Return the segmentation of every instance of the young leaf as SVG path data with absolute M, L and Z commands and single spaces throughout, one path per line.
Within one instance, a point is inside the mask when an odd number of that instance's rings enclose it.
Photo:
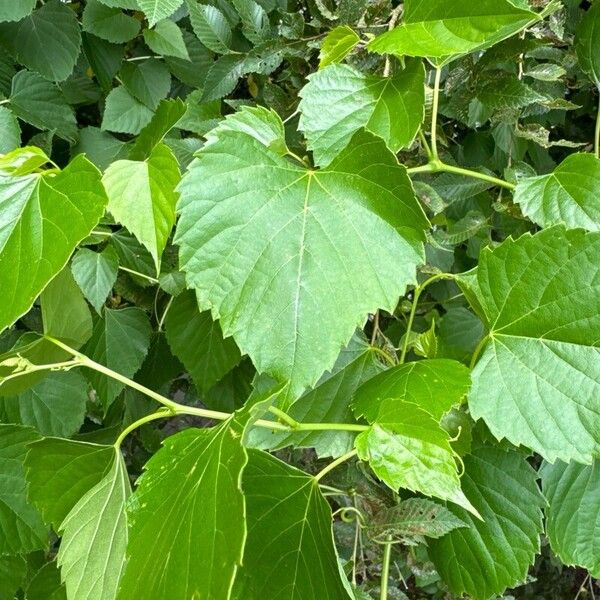
M 19 118 L 39 129 L 56 131 L 56 135 L 70 142 L 74 141 L 77 136 L 77 130 L 75 116 L 72 109 L 67 103 L 60 89 L 52 83 L 45 80 L 38 74 L 23 69 L 15 75 L 12 81 L 10 104 L 12 110 Z
M 184 364 L 199 391 L 205 392 L 209 389 L 237 364 L 241 358 L 240 352 L 232 338 L 224 338 L 219 323 L 213 320 L 209 311 L 200 312 L 195 292 L 188 290 L 175 298 L 168 312 L 165 322 L 165 329 L 168 342 L 173 352 Z
M 392 77 L 382 77 L 365 74 L 348 65 L 332 65 L 308 77 L 309 83 L 299 92 L 302 99 L 299 106 L 301 113 L 299 128 L 305 133 L 309 148 L 313 151 L 315 163 L 320 166 L 328 165 L 349 142 L 356 131 L 363 127 L 384 140 L 393 153 L 410 144 L 419 130 L 423 119 L 425 98 L 424 85 L 425 72 L 421 61 L 414 60 L 407 63 L 406 68 Z
M 285 126 L 277 113 L 260 106 L 252 107 L 245 106 L 238 111 L 227 116 L 213 129 L 206 136 L 206 145 L 217 141 L 222 133 L 226 131 L 235 131 L 249 135 L 253 137 L 274 152 L 283 156 L 289 153 L 285 138 Z
M 600 90 L 600 28 L 598 25 L 600 21 L 600 5 L 593 3 L 582 17 L 576 33 L 576 39 L 575 48 L 580 67 L 595 83 Z
M 45 438 L 29 445 L 25 462 L 29 501 L 39 509 L 45 522 L 57 529 L 83 495 L 99 483 L 111 467 L 114 456 L 113 447 L 56 438 Z
M 131 16 L 126 15 L 120 10 L 116 8 L 112 8 L 96 0 L 87 0 L 82 17 L 82 24 L 83 30 L 96 36 L 113 43 L 124 43 L 136 37 L 140 29 L 140 24 L 138 20 Z
M 17 425 L 0 424 L 0 470 L 3 476 L 3 484 L 0 488 L 0 555 L 13 554 L 23 554 L 48 547 L 48 533 L 37 510 L 27 502 L 26 492 L 27 488 L 23 463 L 27 449 L 27 445 L 39 439 L 39 435 L 31 428 Z
M 95 252 L 86 248 L 79 249 L 72 260 L 71 269 L 75 281 L 87 299 L 99 314 L 103 305 L 117 278 L 119 264 L 117 255 L 114 249 L 108 245 L 102 252 Z
M 334 423 L 350 423 L 353 419 L 349 402 L 359 385 L 379 373 L 383 368 L 373 349 L 362 336 L 355 335 L 348 346 L 341 352 L 332 370 L 322 376 L 314 389 L 308 391 L 286 411 L 290 416 L 300 422 L 317 423 L 321 422 Z M 311 431 L 282 433 L 263 428 L 254 428 L 248 433 L 249 444 L 264 449 L 278 449 L 290 446 L 302 448 L 314 448 L 320 458 L 329 456 L 336 457 L 352 450 L 355 434 L 348 431 Z
M 542 531 L 542 508 L 544 500 L 538 489 L 535 472 L 522 455 L 515 451 L 506 452 L 496 448 L 481 448 L 465 458 L 465 473 L 462 478 L 462 485 L 466 496 L 481 515 L 482 519 L 477 519 L 463 509 L 453 504 L 445 505 L 451 512 L 467 524 L 466 528 L 455 529 L 440 539 L 429 541 L 429 554 L 437 570 L 452 592 L 458 595 L 467 594 L 474 600 L 486 600 L 525 580 L 529 566 L 533 563 L 540 546 L 539 537 Z
M 59 0 L 49 0 L 18 23 L 10 26 L 8 32 L 11 37 L 11 43 L 18 61 L 30 69 L 37 72 L 45 78 L 54 81 L 64 81 L 73 71 L 79 55 L 81 44 L 81 35 L 78 21 L 74 10 Z
M 575 460 L 589 463 L 600 448 L 600 350 L 596 345 L 600 335 L 600 297 L 597 292 L 600 260 L 600 235 L 579 230 L 566 231 L 560 226 L 532 235 L 526 235 L 516 240 L 508 239 L 492 251 L 487 249 L 481 253 L 477 276 L 481 303 L 490 326 L 490 332 L 482 354 L 472 374 L 473 384 L 469 397 L 470 414 L 476 419 L 483 418 L 496 438 L 505 437 L 516 445 L 522 444 L 535 450 L 548 460 Z
M 96 322 L 92 336 L 83 352 L 92 359 L 129 378 L 133 377 L 140 367 L 146 355 L 150 341 L 151 328 L 146 314 L 139 308 L 131 307 L 118 310 L 105 309 L 103 317 Z M 123 384 L 93 370 L 88 370 L 87 377 L 97 393 L 106 410 L 125 386 Z
M 232 335 L 243 353 L 249 354 L 258 370 L 281 380 L 291 380 L 290 397 L 297 397 L 305 387 L 314 385 L 322 373 L 333 366 L 341 346 L 346 345 L 355 331 L 378 306 L 392 311 L 408 283 L 414 281 L 415 267 L 422 259 L 422 231 L 428 222 L 416 200 L 406 172 L 386 150 L 382 142 L 367 133 L 360 133 L 325 171 L 304 170 L 271 151 L 250 135 L 238 132 L 223 131 L 216 142 L 203 148 L 181 183 L 180 218 L 175 239 L 180 248 L 180 261 L 190 287 L 196 288 L 201 310 L 212 309 L 226 336 Z M 362 234 L 364 227 L 381 242 L 376 245 L 369 244 Z
M 108 196 L 108 210 L 118 222 L 125 226 L 151 253 L 158 273 L 160 269 L 161 257 L 175 221 L 175 207 L 177 200 L 175 189 L 180 179 L 179 166 L 170 149 L 165 144 L 159 144 L 151 152 L 148 158 L 143 161 L 122 160 L 112 163 L 106 171 L 102 179 Z M 133 197 L 137 198 L 135 204 L 130 201 Z
M 456 361 L 445 359 L 429 359 L 396 366 L 383 372 L 362 385 L 356 392 L 352 405 L 356 416 L 363 416 L 372 422 L 377 420 L 382 402 L 388 399 L 397 399 L 415 404 L 439 421 L 444 414 L 463 400 L 470 386 L 470 372 L 465 366 Z
M 148 107 L 134 98 L 123 85 L 112 89 L 106 99 L 106 103 L 101 128 L 105 130 L 124 133 L 137 134 L 151 121 L 153 113 Z
M 600 160 L 591 154 L 572 154 L 565 159 L 551 174 L 520 179 L 515 190 L 514 201 L 521 206 L 523 214 L 542 227 L 563 224 L 570 228 L 580 227 L 592 231 L 600 231 L 600 199 L 596 191 L 600 185 Z
M 119 599 L 167 597 L 171 600 L 187 600 L 192 597 L 205 598 L 228 598 L 235 573 L 241 561 L 246 533 L 244 499 L 241 489 L 241 475 L 248 458 L 242 444 L 243 427 L 235 420 L 230 419 L 214 429 L 188 429 L 168 438 L 161 449 L 148 462 L 129 506 L 130 539 L 127 551 L 127 564 L 120 587 Z M 194 568 L 189 568 L 189 560 L 195 548 L 204 548 L 210 551 L 195 553 Z
M 598 528 L 600 524 L 600 463 L 597 459 L 592 465 L 568 464 L 558 462 L 553 465 L 544 464 L 541 471 L 543 493 L 549 503 L 546 513 L 546 532 L 553 550 L 564 564 L 580 566 L 588 570 L 593 577 L 598 578 L 600 574 L 600 554 L 598 550 Z
M 445 507 L 433 501 L 422 498 L 408 498 L 397 505 L 386 509 L 374 516 L 373 520 L 369 525 L 368 532 L 369 536 L 379 541 L 384 541 L 388 535 L 402 539 L 428 537 L 437 539 L 455 529 L 466 526 L 466 523 Z
M 456 0 L 449 4 L 446 0 L 407 0 L 404 5 L 404 15 L 402 24 L 391 31 L 381 34 L 368 44 L 368 50 L 382 54 L 394 54 L 400 56 L 420 56 L 446 60 L 454 56 L 485 48 L 501 41 L 515 34 L 538 20 L 536 13 L 516 6 L 507 0 Z
M 0 176 L 0 288 L 8 294 L 0 307 L 0 332 L 31 308 L 36 297 L 56 274 L 62 270 L 76 245 L 90 233 L 104 211 L 106 198 L 97 169 L 84 156 L 78 156 L 63 171 L 51 176 L 37 173 L 21 177 Z M 31 265 L 36 265 L 36 269 L 16 269 L 12 267 L 21 263 Z
M 158 55 L 175 57 L 184 60 L 191 60 L 183 38 L 182 32 L 178 25 L 169 19 L 165 19 L 157 23 L 154 28 L 144 30 L 143 34 L 144 40 L 150 49 Z
M 124 566 L 127 541 L 127 523 L 125 504 L 131 490 L 129 480 L 124 462 L 119 452 L 113 449 L 113 462 L 110 470 L 101 481 L 88 491 L 74 506 L 60 526 L 59 532 L 62 536 L 57 558 L 68 597 L 86 600 L 112 600 L 116 598 L 119 581 Z
M 48 335 L 61 340 L 76 349 L 84 345 L 91 336 L 93 326 L 91 314 L 88 306 L 69 269 L 65 267 L 48 285 L 40 296 L 44 333 Z M 65 311 L 68 311 L 69 319 L 64 319 Z
M 331 64 L 342 62 L 344 59 L 360 41 L 360 37 L 353 29 L 346 25 L 339 26 L 331 30 L 326 36 L 323 41 L 319 55 L 320 59 L 319 68 L 322 69 Z
M 248 537 L 245 548 L 242 566 L 236 576 L 232 597 L 236 599 L 281 597 L 287 599 L 314 598 L 317 593 L 320 600 L 341 600 L 350 598 L 346 583 L 341 576 L 331 528 L 331 509 L 319 489 L 318 483 L 315 479 L 269 455 L 259 450 L 249 450 L 249 463 L 243 473 L 242 484 L 247 504 Z
M 4 400 L 4 408 L 12 418 L 12 422 L 34 427 L 40 434 L 54 436 L 69 437 L 78 431 L 83 423 L 86 411 L 87 396 L 87 383 L 84 377 L 77 371 L 57 372 L 50 373 L 38 383 L 15 398 L 8 398 Z
M 429 414 L 416 405 L 408 402 L 389 399 L 381 404 L 377 418 L 368 430 L 359 434 L 355 442 L 359 458 L 368 462 L 376 475 L 394 491 L 402 488 L 454 502 L 477 514 L 461 490 L 455 459 L 449 441 L 449 436 Z
M 157 22 L 169 17 L 180 7 L 184 0 L 136 0 L 138 6 L 145 14 L 151 27 L 155 25 Z

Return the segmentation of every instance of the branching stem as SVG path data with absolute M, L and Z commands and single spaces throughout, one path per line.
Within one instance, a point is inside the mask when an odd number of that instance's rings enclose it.
M 452 173 L 486 181 L 492 184 L 506 189 L 513 190 L 516 186 L 509 182 L 480 172 L 462 168 L 447 164 L 439 160 L 431 160 L 428 164 L 410 168 L 407 169 L 408 175 L 426 172 L 432 173 L 445 172 Z
M 419 299 L 422 293 L 427 286 L 437 281 L 445 279 L 452 279 L 454 275 L 447 273 L 441 273 L 432 276 L 416 287 L 413 293 L 413 299 L 408 321 L 400 358 L 400 364 L 404 364 L 409 345 L 410 337 Z
M 48 368 L 58 368 L 57 365 L 63 364 L 71 368 L 75 366 L 80 366 L 92 369 L 125 385 L 140 392 L 164 406 L 169 413 L 164 416 L 172 416 L 186 414 L 221 421 L 229 419 L 233 413 L 217 411 L 180 404 L 105 366 L 98 363 L 83 354 L 54 338 L 46 335 L 46 339 L 72 355 L 74 360 L 53 365 L 43 365 Z M 300 423 L 282 411 L 276 410 L 280 419 L 285 420 L 286 424 L 268 420 L 258 419 L 253 425 L 269 429 L 287 432 L 294 431 L 350 431 L 359 432 L 367 430 L 369 426 L 352 423 Z M 14 376 L 24 375 L 31 371 L 24 371 L 14 374 Z
M 319 472 L 315 477 L 316 480 L 319 481 L 327 474 L 341 464 L 353 457 L 357 455 L 357 451 L 358 450 L 354 449 L 339 457 L 330 463 Z

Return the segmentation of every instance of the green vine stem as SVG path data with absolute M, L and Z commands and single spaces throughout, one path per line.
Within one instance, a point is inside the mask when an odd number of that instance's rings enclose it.
M 380 600 L 387 600 L 388 592 L 388 585 L 390 565 L 391 561 L 392 541 L 392 537 L 388 535 L 384 547 L 384 551 L 383 556 L 381 577 L 380 590 Z
M 437 131 L 437 126 L 439 103 L 439 96 L 441 76 L 441 68 L 436 66 L 435 73 L 432 108 L 431 129 L 431 151 L 432 161 L 438 161 Z
M 413 299 L 411 309 L 408 320 L 406 333 L 405 334 L 401 353 L 399 361 L 400 364 L 404 364 L 406 356 L 408 350 L 409 340 L 420 296 L 426 287 L 432 283 L 445 279 L 451 279 L 455 276 L 449 273 L 439 273 L 429 278 L 415 288 L 413 294 Z
M 490 337 L 489 334 L 483 337 L 479 342 L 472 356 L 470 364 L 470 369 L 472 370 L 476 364 L 480 354 L 483 348 Z
M 192 407 L 175 402 L 148 388 L 94 361 L 88 357 L 58 340 L 46 335 L 46 339 L 72 355 L 75 361 L 69 361 L 69 368 L 80 366 L 92 369 L 122 383 L 127 386 L 140 392 L 158 402 L 168 410 L 171 416 L 186 414 L 221 421 L 229 419 L 233 413 L 217 411 L 202 408 Z M 254 422 L 256 426 L 285 432 L 296 431 L 350 431 L 361 432 L 370 428 L 366 425 L 347 423 L 299 423 L 280 410 L 280 414 L 285 414 L 288 424 L 284 424 L 274 421 L 259 419 Z M 14 375 L 25 375 L 27 370 Z M 294 423 L 293 427 L 288 423 Z
M 595 157 L 600 159 L 600 87 L 599 89 L 598 112 L 597 114 L 595 131 L 594 146 Z
M 118 450 L 126 437 L 130 433 L 145 424 L 155 420 L 168 417 L 173 416 L 171 411 L 163 407 L 156 412 L 145 416 L 133 422 L 121 432 L 114 444 L 114 447 Z
M 319 481 L 326 475 L 338 466 L 342 464 L 353 457 L 357 455 L 357 451 L 358 450 L 354 449 L 342 455 L 333 461 L 323 468 L 320 472 L 315 475 L 315 480 Z
M 409 175 L 414 174 L 427 172 L 432 173 L 447 172 L 482 180 L 490 183 L 496 186 L 511 190 L 515 189 L 515 185 L 502 179 L 491 176 L 484 173 L 462 168 L 447 164 L 439 160 L 431 160 L 428 164 L 406 169 Z
M 130 274 L 144 279 L 154 284 L 159 284 L 159 279 L 144 274 L 139 272 L 120 265 L 118 266 L 119 270 L 121 270 Z

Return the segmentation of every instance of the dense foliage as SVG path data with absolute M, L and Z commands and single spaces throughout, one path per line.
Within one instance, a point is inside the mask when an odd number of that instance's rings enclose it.
M 239 600 L 450 599 L 593 597 L 600 573 L 600 143 L 600 0 L 213 0 L 0 0 L 0 600 Z

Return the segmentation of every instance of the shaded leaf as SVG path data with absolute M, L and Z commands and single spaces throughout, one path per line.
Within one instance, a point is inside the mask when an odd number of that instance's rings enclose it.
M 86 248 L 79 249 L 72 260 L 71 268 L 74 278 L 82 292 L 95 309 L 99 313 L 117 278 L 119 264 L 117 255 L 114 249 L 109 246 L 99 253 Z
M 496 448 L 481 448 L 475 453 L 464 458 L 466 472 L 461 479 L 465 494 L 482 516 L 482 520 L 475 518 L 465 510 L 455 505 L 447 504 L 447 509 L 467 524 L 466 528 L 455 529 L 443 537 L 429 542 L 429 555 L 438 571 L 452 592 L 459 595 L 466 593 L 474 600 L 486 600 L 524 581 L 529 568 L 540 548 L 539 537 L 542 531 L 542 508 L 544 500 L 536 484 L 536 473 L 521 454 L 515 451 L 506 452 Z

